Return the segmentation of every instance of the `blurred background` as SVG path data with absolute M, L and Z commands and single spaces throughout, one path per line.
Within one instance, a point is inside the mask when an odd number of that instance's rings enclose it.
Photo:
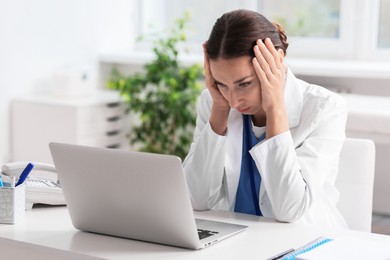
M 347 136 L 373 139 L 376 145 L 377 157 L 374 196 L 374 210 L 381 216 L 390 215 L 387 187 L 390 183 L 390 174 L 387 159 L 390 149 L 390 17 L 385 14 L 390 8 L 390 0 L 199 0 L 195 1 L 159 0 L 0 0 L 0 164 L 16 161 L 39 161 L 51 163 L 51 157 L 47 145 L 49 141 L 67 142 L 113 148 L 132 149 L 127 135 L 137 118 L 132 118 L 131 111 L 126 113 L 126 97 L 107 87 L 114 68 L 126 75 L 142 72 L 145 64 L 153 60 L 153 42 L 146 38 L 139 42 L 139 35 L 149 36 L 164 35 L 186 11 L 190 17 L 185 29 L 186 41 L 178 43 L 178 61 L 184 65 L 203 64 L 201 43 L 207 39 L 214 21 L 227 11 L 240 8 L 256 10 L 285 28 L 290 46 L 287 52 L 286 62 L 297 76 L 309 82 L 321 85 L 344 96 L 348 102 L 350 114 L 347 129 Z M 390 228 L 382 227 L 377 232 L 390 233 Z M 388 218 L 379 218 L 375 220 L 378 225 Z

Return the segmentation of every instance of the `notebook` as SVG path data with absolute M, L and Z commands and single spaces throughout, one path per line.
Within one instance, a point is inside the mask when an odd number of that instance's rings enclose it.
M 282 257 L 282 260 L 292 260 L 297 259 L 304 253 L 314 249 L 317 247 L 329 242 L 333 240 L 324 237 L 320 237 L 315 240 L 308 243 L 298 248 L 292 252 Z
M 315 240 L 278 259 L 287 260 L 326 260 L 330 259 L 335 260 L 343 260 L 347 259 L 362 260 L 390 260 L 390 247 L 385 244 L 351 236 L 345 236 L 334 239 L 324 238 L 322 237 Z
M 319 246 L 313 248 L 302 253 L 297 255 L 295 259 L 298 260 L 328 260 L 326 259 L 339 260 L 351 259 L 358 260 L 390 260 L 390 246 L 386 244 L 369 240 L 363 238 L 359 238 L 350 236 L 343 236 L 331 240 L 327 243 L 324 243 Z
M 50 143 L 49 146 L 62 188 L 69 213 L 74 227 L 80 230 L 102 234 L 186 248 L 197 249 L 205 247 L 245 230 L 248 226 L 199 219 L 195 220 L 192 208 L 180 158 L 175 156 L 118 150 L 57 143 Z

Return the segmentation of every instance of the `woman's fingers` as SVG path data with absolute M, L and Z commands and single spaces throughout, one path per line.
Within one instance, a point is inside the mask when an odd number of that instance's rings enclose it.
M 260 40 L 257 40 L 257 43 L 254 48 L 254 53 L 257 60 L 260 66 L 266 77 L 269 81 L 271 80 L 276 66 L 274 60 L 273 62 L 273 57 L 267 49 L 266 45 Z
M 209 59 L 206 50 L 206 46 L 205 48 L 206 43 L 203 43 L 203 47 L 204 59 L 204 64 L 205 76 L 206 86 L 209 88 L 213 87 L 215 85 L 215 81 L 214 83 L 211 72 L 210 67 Z
M 266 38 L 263 43 L 262 39 L 257 40 L 257 42 L 254 48 L 255 55 L 258 60 L 260 65 L 265 72 L 266 72 L 268 76 L 273 73 L 273 74 L 278 73 L 278 72 L 283 66 L 281 55 L 275 48 L 270 39 Z
M 269 79 L 271 72 L 270 68 L 267 62 L 262 54 L 258 45 L 257 44 L 254 48 L 255 58 L 253 58 L 253 62 L 252 62 L 255 69 L 256 73 L 261 81 L 265 80 L 269 80 Z
M 277 51 L 269 38 L 267 38 L 263 41 L 259 39 L 254 47 L 255 59 L 258 62 L 253 62 L 256 72 L 260 79 L 271 81 L 276 77 L 280 77 L 280 76 L 284 75 L 283 57 L 281 53 Z
M 206 86 L 208 89 L 212 97 L 214 104 L 218 104 L 218 107 L 226 109 L 230 109 L 228 101 L 224 98 L 222 94 L 219 90 L 212 75 L 210 67 L 210 62 L 206 49 L 206 43 L 204 43 L 203 46 L 204 60 L 205 80 Z
M 282 66 L 281 59 L 281 55 L 279 51 L 277 50 L 270 39 L 271 38 L 266 38 L 264 42 L 264 43 L 267 48 L 267 49 L 272 56 L 272 64 L 275 64 L 276 68 L 276 69 L 280 69 Z

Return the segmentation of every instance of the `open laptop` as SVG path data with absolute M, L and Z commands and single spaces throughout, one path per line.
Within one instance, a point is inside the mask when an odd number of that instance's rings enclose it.
M 195 249 L 203 248 L 248 228 L 241 225 L 204 220 L 195 220 L 192 208 L 180 158 L 175 156 L 110 149 L 57 143 L 50 143 L 49 146 L 63 191 L 71 219 L 74 227 L 80 230 L 180 247 Z

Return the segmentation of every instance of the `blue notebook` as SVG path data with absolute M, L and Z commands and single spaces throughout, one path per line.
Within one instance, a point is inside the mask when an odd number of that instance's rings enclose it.
M 322 237 L 319 238 L 309 243 L 304 245 L 305 246 L 300 247 L 292 252 L 286 255 L 281 258 L 283 260 L 294 260 L 296 257 L 298 255 L 309 251 L 330 241 L 333 239 Z
M 296 260 L 330 260 L 328 259 L 337 260 L 353 259 L 356 260 L 379 259 L 381 260 L 386 259 L 390 259 L 390 250 L 389 243 L 387 239 L 379 240 L 368 237 L 364 238 L 355 237 L 350 235 L 335 238 L 331 242 L 327 243 L 322 243 L 321 246 L 317 246 L 303 253 L 296 255 Z

